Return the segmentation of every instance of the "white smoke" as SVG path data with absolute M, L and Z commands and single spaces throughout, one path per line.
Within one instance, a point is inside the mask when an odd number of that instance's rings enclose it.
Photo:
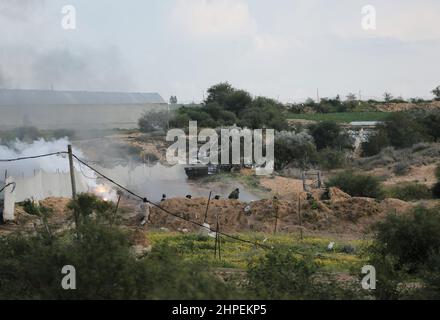
M 0 181 L 5 180 L 6 177 L 19 178 L 29 178 L 36 175 L 40 171 L 48 173 L 69 173 L 69 162 L 67 154 L 60 155 L 55 155 L 33 159 L 7 162 L 0 162 Z M 0 145 L 0 160 L 14 159 L 61 152 L 67 152 L 67 146 L 72 143 L 66 138 L 51 141 L 47 141 L 42 138 L 31 143 L 28 143 L 17 140 L 9 145 Z M 81 164 L 77 161 L 73 161 L 76 173 L 82 175 L 78 178 L 84 180 L 90 190 L 99 196 L 105 199 L 112 200 L 116 199 L 116 193 L 108 186 L 104 184 L 98 183 L 98 178 L 94 171 Z M 73 146 L 73 152 L 79 159 L 85 159 L 83 152 Z

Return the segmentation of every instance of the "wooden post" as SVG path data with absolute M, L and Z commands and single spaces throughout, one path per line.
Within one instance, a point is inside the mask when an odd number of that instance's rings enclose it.
M 75 200 L 76 200 L 76 187 L 75 176 L 73 159 L 72 146 L 70 145 L 68 145 L 68 152 L 70 171 L 71 181 L 72 195 L 72 199 Z M 78 214 L 77 210 L 74 209 L 74 213 L 75 221 L 76 226 L 78 226 Z
M 300 229 L 300 239 L 303 240 L 303 236 L 302 223 L 301 206 L 301 197 L 300 199 L 301 194 L 299 195 L 298 204 L 298 214 Z
M 206 223 L 208 212 L 209 207 L 212 193 L 212 191 L 210 191 L 207 205 L 204 218 L 204 223 Z
M 279 206 L 278 203 L 278 199 L 274 197 L 273 201 L 273 205 L 275 216 L 274 234 L 275 235 L 277 231 L 278 217 Z
M 122 195 L 122 193 L 118 192 L 118 198 L 114 213 L 111 221 L 111 225 L 113 225 L 114 224 L 116 219 L 119 206 Z

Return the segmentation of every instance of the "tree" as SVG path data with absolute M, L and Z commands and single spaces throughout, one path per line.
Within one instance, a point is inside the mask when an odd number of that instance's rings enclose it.
M 178 102 L 178 100 L 176 96 L 171 96 L 169 102 L 170 100 L 170 104 L 172 105 L 176 105 Z
M 146 132 L 146 133 L 155 131 L 160 130 L 166 130 L 168 126 L 168 123 L 171 118 L 171 114 L 169 112 L 163 111 L 159 111 L 155 112 L 145 112 L 142 116 L 138 121 L 138 125 L 141 131 L 142 132 Z
M 205 101 L 206 105 L 207 104 L 211 102 L 216 102 L 220 105 L 225 105 L 226 103 L 227 98 L 230 94 L 234 92 L 234 88 L 227 82 L 223 82 L 212 86 L 207 90 L 208 95 Z
M 316 160 L 316 148 L 313 142 L 313 137 L 304 131 L 297 133 L 290 131 L 283 131 L 281 132 L 277 132 L 275 136 L 275 167 L 278 169 L 282 169 L 288 164 L 292 163 L 301 168 L 306 168 Z
M 369 136 L 367 141 L 363 142 L 361 147 L 362 151 L 362 155 L 367 157 L 376 155 L 377 154 L 384 148 L 390 145 L 390 142 L 386 132 L 383 128 L 379 128 L 379 130 L 375 133 Z
M 341 130 L 340 126 L 337 123 L 329 121 L 326 121 L 310 126 L 310 132 L 314 139 L 317 149 L 319 150 L 327 148 L 334 148 L 343 149 L 349 145 L 349 138 L 347 134 Z
M 385 92 L 383 96 L 384 96 L 384 100 L 386 103 L 390 103 L 393 99 L 393 97 L 391 93 L 387 92 Z
M 349 93 L 346 97 L 346 101 L 349 102 L 353 102 L 357 100 L 357 98 L 355 94 L 351 93 Z
M 389 140 L 391 145 L 397 148 L 404 148 L 412 146 L 414 144 L 425 140 L 424 129 L 418 122 L 413 120 L 410 115 L 403 112 L 396 113 L 392 113 L 388 118 L 385 123 L 385 127 L 384 129 Z
M 433 95 L 434 93 L 435 99 L 436 101 L 440 101 L 440 86 L 437 86 L 436 88 L 432 90 Z

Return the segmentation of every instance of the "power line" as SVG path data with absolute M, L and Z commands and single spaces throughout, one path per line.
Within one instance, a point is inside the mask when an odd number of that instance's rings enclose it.
M 158 204 L 151 201 L 124 187 L 112 179 L 108 177 L 89 165 L 87 163 L 80 159 L 75 155 L 72 156 L 82 164 L 95 172 L 102 177 L 120 188 L 130 194 L 134 196 L 145 203 L 149 203 L 154 206 L 166 213 L 175 217 L 193 224 L 203 228 L 205 228 L 212 232 L 218 232 L 198 222 L 182 216 L 162 207 Z M 219 231 L 218 234 L 222 235 L 228 238 L 245 243 L 261 247 L 267 249 L 271 249 L 270 247 L 262 244 L 224 233 Z
M 141 196 L 134 192 L 128 189 L 112 179 L 95 169 L 75 155 L 71 155 L 80 163 L 80 169 L 82 174 L 84 175 L 84 172 L 82 171 L 81 164 L 87 167 L 105 179 L 133 196 L 146 203 L 149 203 L 154 206 L 166 213 L 175 217 L 193 224 L 203 228 L 205 228 L 212 232 L 215 232 L 228 238 L 241 242 L 246 243 L 266 249 L 270 249 L 270 247 L 262 244 L 241 238 L 236 236 L 230 235 L 220 231 L 211 229 L 200 223 L 184 217 L 180 215 L 170 211 L 164 208 L 158 204 L 151 201 L 146 198 Z M 33 159 L 41 158 L 50 156 L 67 154 L 68 153 L 63 151 L 61 152 L 57 152 L 39 155 L 33 156 L 23 157 L 8 159 L 0 159 L 0 162 L 12 162 Z
M 25 160 L 41 158 L 46 157 L 57 155 L 60 155 L 67 154 L 67 152 L 53 152 L 55 153 L 51 153 L 39 155 L 33 156 L 23 157 L 8 159 L 0 159 L 0 162 L 12 162 Z

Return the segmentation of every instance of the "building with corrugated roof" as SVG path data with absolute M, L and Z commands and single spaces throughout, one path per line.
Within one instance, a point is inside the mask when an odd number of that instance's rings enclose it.
M 67 91 L 41 90 L 20 90 L 0 89 L 0 130 L 9 129 L 24 126 L 33 126 L 43 129 L 56 129 L 65 128 L 69 129 L 90 128 L 132 128 L 137 127 L 137 121 L 144 112 L 152 111 L 167 110 L 169 106 L 158 93 L 135 93 L 113 92 Z

